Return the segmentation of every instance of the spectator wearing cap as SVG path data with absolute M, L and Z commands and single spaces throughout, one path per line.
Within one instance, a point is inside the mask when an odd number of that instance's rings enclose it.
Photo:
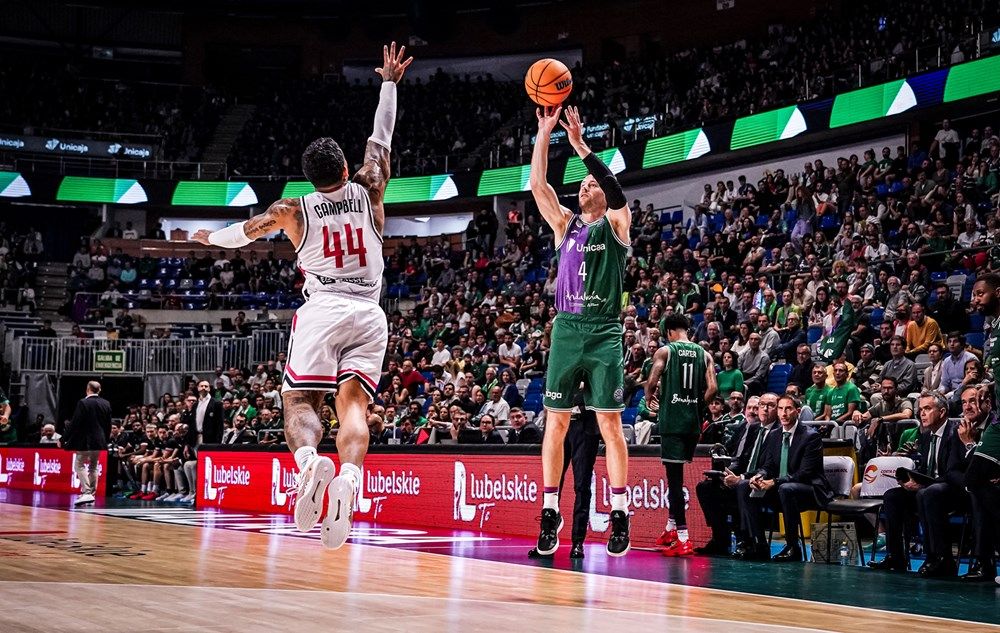
M 906 347 L 905 352 L 908 357 L 912 359 L 918 355 L 925 353 L 930 344 L 934 343 L 943 344 L 944 340 L 937 322 L 933 318 L 926 316 L 924 306 L 919 303 L 914 303 L 911 310 L 911 319 L 906 328 Z

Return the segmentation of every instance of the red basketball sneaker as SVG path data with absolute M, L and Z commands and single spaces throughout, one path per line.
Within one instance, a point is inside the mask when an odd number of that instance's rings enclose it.
M 661 550 L 661 555 L 668 557 L 674 557 L 691 556 L 694 554 L 694 550 L 690 540 L 682 542 L 678 540 L 673 543 L 668 547 Z
M 655 544 L 657 548 L 667 548 L 671 546 L 676 542 L 678 537 L 676 529 L 672 530 L 665 530 L 657 539 Z

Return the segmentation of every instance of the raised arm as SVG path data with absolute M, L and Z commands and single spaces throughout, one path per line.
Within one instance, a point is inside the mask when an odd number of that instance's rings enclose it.
M 604 193 L 606 198 L 609 210 L 607 215 L 616 234 L 621 242 L 628 245 L 631 241 L 630 230 L 632 215 L 621 187 L 616 177 L 611 171 L 589 147 L 583 139 L 583 129 L 578 110 L 574 105 L 566 108 L 566 121 L 559 124 L 567 131 L 567 137 L 570 143 Z
M 384 224 L 384 192 L 390 176 L 390 161 L 391 139 L 394 128 L 396 115 L 396 85 L 402 78 L 406 69 L 413 61 L 412 57 L 404 58 L 405 46 L 401 46 L 397 52 L 396 43 L 392 41 L 391 46 L 383 46 L 383 66 L 374 70 L 382 77 L 379 101 L 375 116 L 373 134 L 368 138 L 363 165 L 352 179 L 367 189 L 372 206 L 376 230 L 381 234 Z
M 233 224 L 225 228 L 213 232 L 206 229 L 200 229 L 192 236 L 191 240 L 206 245 L 210 245 L 230 249 L 241 248 L 264 236 L 283 229 L 294 246 L 298 247 L 303 236 L 304 225 L 299 198 L 284 198 L 271 204 L 267 211 L 246 221 Z
M 538 130 L 532 156 L 529 182 L 532 194 L 542 216 L 554 233 L 556 245 L 561 244 L 571 213 L 568 209 L 560 205 L 555 190 L 547 181 L 547 172 L 549 141 L 550 135 L 559 119 L 562 107 L 550 108 L 536 108 L 536 114 L 538 121 Z

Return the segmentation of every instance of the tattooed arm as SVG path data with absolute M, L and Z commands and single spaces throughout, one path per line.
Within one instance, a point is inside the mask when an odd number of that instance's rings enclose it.
M 202 244 L 236 248 L 242 245 L 232 241 L 232 245 L 220 243 L 220 240 L 232 239 L 248 243 L 279 230 L 283 230 L 294 246 L 298 247 L 303 235 L 304 225 L 303 218 L 300 212 L 300 200 L 296 198 L 284 198 L 273 203 L 266 212 L 251 219 L 214 232 L 204 229 L 198 230 L 191 239 Z M 230 232 L 234 235 L 227 236 L 223 233 Z

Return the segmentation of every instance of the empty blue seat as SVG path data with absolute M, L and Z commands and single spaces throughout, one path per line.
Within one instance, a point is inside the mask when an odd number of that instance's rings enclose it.
M 974 311 L 969 318 L 970 330 L 974 332 L 979 332 L 983 331 L 984 327 L 984 316 L 980 313 Z
M 874 308 L 871 313 L 870 318 L 870 325 L 874 328 L 878 328 L 884 320 L 884 312 L 885 312 L 883 308 Z
M 947 279 L 948 275 L 946 272 L 942 271 L 931 272 L 931 281 L 935 282 L 940 281 L 944 281 Z
M 621 419 L 623 424 L 633 425 L 636 419 L 637 415 L 637 408 L 631 407 L 625 409 L 622 413 Z
M 822 337 L 822 326 L 809 326 L 807 333 L 807 341 L 810 345 L 814 344 L 819 341 Z
M 977 332 L 970 332 L 966 334 L 966 340 L 968 344 L 977 349 L 982 350 L 984 346 L 985 342 L 985 334 L 981 331 Z

